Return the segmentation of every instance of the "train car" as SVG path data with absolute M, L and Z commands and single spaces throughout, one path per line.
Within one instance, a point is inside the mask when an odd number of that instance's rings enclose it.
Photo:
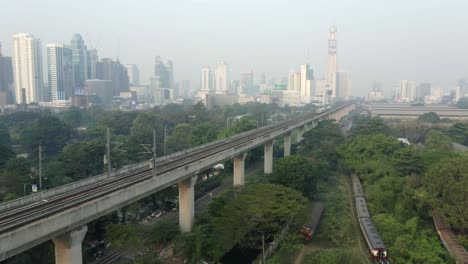
M 377 262 L 381 264 L 388 264 L 388 251 L 377 232 L 376 228 L 370 218 L 359 218 L 360 225 L 366 241 L 368 247 L 371 253 L 372 258 Z
M 357 175 L 352 175 L 352 180 L 354 196 L 357 197 L 364 197 L 364 193 L 360 181 L 359 177 L 355 176 Z
M 371 254 L 371 257 L 377 262 L 381 264 L 389 264 L 388 255 L 388 250 L 385 246 L 378 233 L 371 219 L 371 216 L 367 206 L 367 204 L 359 177 L 355 175 L 351 175 L 352 181 L 353 189 L 355 200 L 355 205 L 358 218 L 361 230 L 366 241 L 367 246 Z
M 355 199 L 356 209 L 358 216 L 358 218 L 369 218 L 371 217 L 369 212 L 365 198 L 361 197 L 356 197 Z
M 321 202 L 314 202 L 314 203 L 311 208 L 312 209 L 312 213 L 305 224 L 302 226 L 300 232 L 301 234 L 305 240 L 311 240 L 316 232 L 319 221 L 320 221 L 323 210 L 323 203 Z

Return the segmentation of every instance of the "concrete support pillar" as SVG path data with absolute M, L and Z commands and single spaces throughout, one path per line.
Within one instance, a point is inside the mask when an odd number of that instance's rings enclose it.
M 68 232 L 53 239 L 53 242 L 55 246 L 55 264 L 82 264 L 82 242 L 86 234 L 87 230 L 87 226 L 85 225 L 75 230 Z
M 273 171 L 273 141 L 268 141 L 270 142 L 265 143 L 264 148 L 264 173 L 267 174 L 271 174 Z
M 291 132 L 289 132 L 284 135 L 284 157 L 290 156 L 291 154 Z
M 300 126 L 302 127 L 299 127 L 297 131 L 298 137 L 298 144 L 301 140 L 302 141 L 304 133 L 305 133 L 305 126 Z
M 245 173 L 245 159 L 247 155 L 247 153 L 244 153 L 234 158 L 234 178 L 233 183 L 234 181 L 234 186 L 242 186 L 244 185 Z
M 194 187 L 198 176 L 193 176 L 178 183 L 179 189 L 179 221 L 180 229 L 182 233 L 190 232 L 194 223 L 195 206 L 194 205 Z

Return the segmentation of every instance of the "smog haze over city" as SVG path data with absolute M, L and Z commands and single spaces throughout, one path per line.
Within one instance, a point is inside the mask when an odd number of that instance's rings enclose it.
M 0 36 L 5 54 L 12 54 L 13 34 L 20 32 L 28 32 L 41 39 L 45 52 L 45 44 L 51 42 L 68 43 L 74 33 L 80 33 L 89 48 L 97 48 L 100 57 L 119 58 L 123 64 L 138 64 L 142 80 L 146 82 L 151 76 L 156 55 L 174 60 L 174 77 L 179 80 L 191 80 L 194 84 L 200 82 L 200 70 L 203 65 L 215 66 L 218 61 L 224 60 L 228 63 L 231 77 L 237 76 L 243 71 L 253 69 L 257 81 L 263 72 L 269 80 L 272 76 L 278 80 L 287 76 L 290 69 L 309 62 L 316 78 L 325 76 L 327 67 L 327 35 L 330 25 L 335 24 L 338 29 L 338 60 L 340 69 L 352 72 L 353 83 L 352 95 L 366 95 L 374 81 L 381 82 L 386 93 L 393 88 L 395 80 L 406 79 L 427 82 L 450 89 L 455 87 L 458 79 L 466 75 L 468 64 L 466 48 L 468 44 L 468 17 L 466 13 L 468 2 L 462 0 L 438 1 L 407 1 L 403 0 L 387 1 L 275 1 L 250 1 L 246 0 L 222 1 L 197 0 L 191 1 L 125 1 L 121 0 L 109 1 L 82 0 L 76 1 L 41 0 L 17 0 L 2 2 L 1 28 Z

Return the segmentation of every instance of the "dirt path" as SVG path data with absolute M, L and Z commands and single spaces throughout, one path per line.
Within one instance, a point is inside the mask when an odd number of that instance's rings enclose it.
M 356 233 L 356 245 L 352 249 L 359 253 L 358 254 L 362 255 L 362 259 L 364 264 L 372 264 L 363 239 L 360 228 L 355 209 L 354 197 L 352 191 L 350 178 L 345 175 L 340 174 L 338 177 L 340 177 L 339 181 L 345 181 L 344 187 L 345 185 L 346 196 L 349 204 L 350 212 L 350 216 L 353 220 L 353 227 Z M 297 255 L 294 264 L 302 264 L 306 255 L 323 250 L 337 248 L 331 245 L 324 244 L 319 241 L 314 241 L 305 245 L 304 245 Z

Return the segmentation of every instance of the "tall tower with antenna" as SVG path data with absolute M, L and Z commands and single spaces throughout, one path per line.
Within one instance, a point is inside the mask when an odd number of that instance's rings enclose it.
M 329 30 L 328 37 L 328 64 L 327 79 L 327 83 L 332 91 L 333 98 L 336 94 L 336 73 L 338 69 L 337 68 L 337 39 L 336 41 L 337 27 L 334 25 L 332 25 Z

